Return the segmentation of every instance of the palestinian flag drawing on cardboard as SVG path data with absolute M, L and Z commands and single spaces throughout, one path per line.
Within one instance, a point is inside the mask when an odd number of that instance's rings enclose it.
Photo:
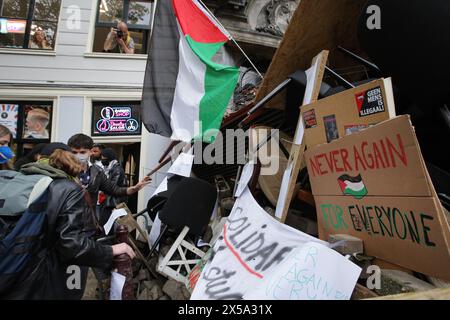
M 142 104 L 142 116 L 144 124 L 150 132 L 169 137 L 173 140 L 191 141 L 191 139 L 202 139 L 206 142 L 213 142 L 215 135 L 206 134 L 209 129 L 219 129 L 227 106 L 236 86 L 239 75 L 239 68 L 228 64 L 224 61 L 233 61 L 223 49 L 224 45 L 231 38 L 227 31 L 223 29 L 197 0 L 168 0 L 158 1 L 148 63 L 146 71 Z
M 361 199 L 365 196 L 367 195 L 367 190 L 365 185 L 360 174 L 356 177 L 352 177 L 346 174 L 339 176 L 338 181 L 339 185 L 344 195 L 348 195 L 352 196 L 357 199 Z

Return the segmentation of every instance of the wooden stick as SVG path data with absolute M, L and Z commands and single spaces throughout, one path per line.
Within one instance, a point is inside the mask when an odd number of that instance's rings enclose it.
M 149 271 L 156 279 L 158 278 L 158 274 L 154 273 L 150 265 L 143 255 L 140 250 L 134 242 L 134 238 L 133 240 L 129 235 L 129 242 L 131 246 L 136 253 L 139 259 L 143 262 L 145 266 Z
M 152 170 L 147 174 L 147 176 L 151 176 L 152 175 L 158 171 L 168 163 L 171 161 L 171 156 L 168 157 L 162 162 L 158 165 Z
M 178 144 L 182 142 L 180 141 L 172 141 L 171 143 L 164 152 L 160 158 L 158 162 L 161 163 L 166 157 L 169 153 L 169 152 L 173 150 L 174 147 L 178 145 Z

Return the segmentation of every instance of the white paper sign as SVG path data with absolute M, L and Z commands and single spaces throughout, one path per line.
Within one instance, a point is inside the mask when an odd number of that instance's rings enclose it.
M 166 176 L 157 188 L 153 193 L 151 197 L 150 198 L 158 194 L 167 190 L 168 188 L 168 180 Z
M 275 216 L 280 219 L 282 218 L 282 213 L 285 206 L 290 204 L 286 204 L 286 197 L 288 190 L 290 178 L 292 171 L 293 166 L 293 162 L 291 162 L 284 172 L 277 202 Z
M 335 251 L 321 244 L 310 242 L 299 248 L 294 249 L 276 270 L 269 276 L 264 279 L 261 284 L 254 288 L 245 295 L 243 299 L 252 300 L 349 300 L 351 296 L 362 269 Z
M 294 248 L 299 247 L 309 242 L 326 243 L 279 222 L 266 213 L 258 204 L 251 194 L 247 187 L 235 203 L 231 213 L 223 227 L 221 235 L 215 243 L 213 248 L 214 252 L 212 260 L 208 262 L 203 270 L 190 299 L 197 300 L 240 299 L 249 291 L 278 269 L 282 262 Z
M 120 217 L 128 215 L 125 209 L 121 208 L 122 209 L 114 209 L 111 214 L 107 222 L 104 226 L 105 234 L 108 235 L 116 219 Z
M 149 240 L 149 244 L 150 248 L 152 247 L 158 238 L 160 234 L 161 230 L 161 221 L 159 218 L 159 213 L 158 213 L 155 218 L 153 222 L 151 230 L 148 238 Z M 157 248 L 158 250 L 159 246 L 159 244 Z
M 241 176 L 238 183 L 238 186 L 235 193 L 235 197 L 239 197 L 247 186 L 253 174 L 254 168 L 254 161 L 249 161 L 243 168 Z
M 126 277 L 116 272 L 111 272 L 111 276 L 110 295 L 110 300 L 122 300 L 122 292 L 126 279 Z
M 173 174 L 182 176 L 186 177 L 190 177 L 194 156 L 193 154 L 184 153 L 180 153 L 179 155 L 168 171 L 168 174 Z

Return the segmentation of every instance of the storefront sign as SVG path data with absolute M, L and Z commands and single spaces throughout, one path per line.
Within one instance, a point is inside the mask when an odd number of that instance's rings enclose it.
M 15 104 L 1 104 L 0 107 L 0 124 L 6 126 L 12 133 L 14 138 L 16 138 L 17 134 L 17 122 L 19 106 Z
M 7 34 L 16 33 L 20 34 L 24 34 L 25 33 L 27 21 L 25 20 L 18 20 L 4 19 L 0 19 L 0 33 Z
M 93 123 L 93 135 L 138 135 L 141 133 L 140 122 L 140 114 L 138 105 L 127 105 L 113 106 L 98 105 L 94 106 Z

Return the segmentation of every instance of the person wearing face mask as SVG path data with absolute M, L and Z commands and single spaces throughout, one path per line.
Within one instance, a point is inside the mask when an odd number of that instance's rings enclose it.
M 8 128 L 2 125 L 0 125 L 0 170 L 11 170 L 12 168 L 9 163 L 10 160 L 13 159 L 14 155 L 13 151 L 10 149 L 9 144 L 11 143 L 12 139 L 12 134 Z
M 83 165 L 84 169 L 78 177 L 82 185 L 87 191 L 89 195 L 89 204 L 91 208 L 94 208 L 97 202 L 99 191 L 101 191 L 107 195 L 115 197 L 123 197 L 134 194 L 143 188 L 151 182 L 151 177 L 145 177 L 134 186 L 128 188 L 119 186 L 109 179 L 100 167 L 90 162 L 91 150 L 94 144 L 92 138 L 83 134 L 77 134 L 68 139 L 68 145 L 71 149 L 73 154 L 78 158 L 79 162 Z
M 105 175 L 107 176 L 110 181 L 119 186 L 124 186 L 126 181 L 125 173 L 122 167 L 117 158 L 117 156 L 114 150 L 110 148 L 106 148 L 101 151 L 101 161 L 104 168 Z M 109 195 L 105 195 L 100 192 L 99 199 L 100 208 L 99 217 L 99 221 L 102 226 L 108 221 L 112 211 L 119 203 L 126 202 L 127 198 L 125 197 L 116 197 Z

